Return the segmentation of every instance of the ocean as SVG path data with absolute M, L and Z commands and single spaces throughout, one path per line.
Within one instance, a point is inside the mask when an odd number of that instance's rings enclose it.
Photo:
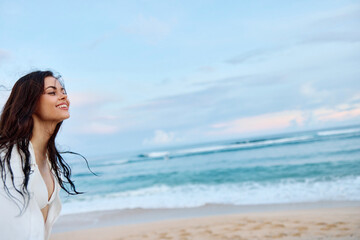
M 179 147 L 157 151 L 150 151 L 89 159 L 90 168 L 99 176 L 94 176 L 87 168 L 84 161 L 78 160 L 69 161 L 77 189 L 86 193 L 76 196 L 69 196 L 63 191 L 61 195 L 63 206 L 62 214 L 86 212 L 102 210 L 122 209 L 183 208 L 197 207 L 209 204 L 251 205 L 314 202 L 329 201 L 360 201 L 360 126 L 346 128 L 311 131 L 245 139 L 233 140 Z

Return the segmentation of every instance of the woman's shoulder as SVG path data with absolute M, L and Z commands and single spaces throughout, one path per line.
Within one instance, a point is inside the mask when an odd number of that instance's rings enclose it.
M 8 155 L 9 149 L 1 149 L 0 151 L 0 155 L 2 163 L 2 165 L 4 169 L 0 169 L 3 171 L 5 179 L 1 179 L 4 181 L 5 180 L 6 185 L 9 186 L 8 183 L 12 182 L 11 177 L 10 178 L 11 174 L 13 176 L 15 185 L 21 185 L 23 181 L 24 177 L 23 164 L 24 166 L 23 160 L 25 160 L 25 157 L 22 157 L 23 154 L 19 152 L 17 145 L 14 145 L 11 150 L 10 159 L 9 158 L 10 167 L 10 169 L 7 163 L 6 155 Z M 33 170 L 32 161 L 31 159 L 30 162 L 31 171 Z M 32 158 L 32 156 L 29 157 Z
M 16 145 L 18 144 L 14 144 L 11 148 L 11 154 L 10 152 L 11 161 L 13 161 L 15 163 L 21 162 L 21 159 L 25 159 L 25 153 Z M 32 146 L 30 142 L 29 141 L 28 152 L 30 155 L 30 163 L 33 164 L 35 160 L 32 158 L 34 158 L 34 154 Z M 0 148 L 0 156 L 2 160 L 3 160 L 6 155 L 9 154 L 10 149 L 8 148 Z
M 10 157 L 10 164 L 11 168 L 15 167 L 16 168 L 21 167 L 22 163 L 21 158 L 21 156 L 17 147 L 17 145 L 14 145 L 11 150 Z M 0 149 L 0 154 L 1 160 L 2 162 L 6 161 L 6 156 L 9 155 L 9 150 L 11 149 L 7 149 L 3 148 L 4 149 Z M 6 163 L 5 166 L 7 166 Z

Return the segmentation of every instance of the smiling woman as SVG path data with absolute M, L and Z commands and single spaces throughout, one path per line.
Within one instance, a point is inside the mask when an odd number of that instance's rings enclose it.
M 59 80 L 51 76 L 49 76 L 44 79 L 44 94 L 41 95 L 39 100 L 38 105 L 35 111 L 34 118 L 35 121 L 53 121 L 57 124 L 60 120 L 61 121 L 70 117 L 70 115 L 68 111 L 70 102 L 69 101 L 65 90 L 59 81 Z M 62 109 L 64 111 L 58 111 Z
M 1 174 L 0 187 L 0 239 L 25 239 L 40 240 L 49 239 L 52 226 L 56 220 L 61 210 L 61 204 L 58 191 L 62 188 L 70 194 L 79 194 L 70 178 L 71 170 L 58 151 L 55 145 L 55 139 L 63 120 L 69 118 L 69 101 L 63 83 L 49 71 L 36 71 L 21 77 L 15 84 L 1 114 L 0 125 L 0 170 Z M 71 191 L 64 186 L 64 182 L 69 182 Z

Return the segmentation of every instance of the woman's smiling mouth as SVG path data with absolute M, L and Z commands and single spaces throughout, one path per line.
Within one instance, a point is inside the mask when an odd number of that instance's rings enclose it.
M 68 105 L 64 103 L 58 105 L 55 107 L 66 110 L 68 109 Z

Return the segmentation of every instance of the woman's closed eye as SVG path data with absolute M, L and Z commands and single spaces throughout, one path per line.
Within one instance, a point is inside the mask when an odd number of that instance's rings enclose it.
M 56 92 L 49 92 L 46 94 L 52 95 L 56 95 Z M 62 93 L 63 95 L 67 95 L 66 91 L 63 91 Z

